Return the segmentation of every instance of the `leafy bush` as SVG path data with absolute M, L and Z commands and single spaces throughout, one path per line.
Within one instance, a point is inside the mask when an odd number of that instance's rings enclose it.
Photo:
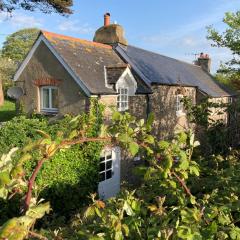
M 74 146 L 71 148 L 60 151 L 49 161 L 45 163 L 36 180 L 37 186 L 34 193 L 47 200 L 51 201 L 51 205 L 55 213 L 59 213 L 69 215 L 71 211 L 85 204 L 88 200 L 88 196 L 90 192 L 96 192 L 98 180 L 98 164 L 100 152 L 102 148 L 102 143 L 93 143 L 89 142 L 81 146 Z M 16 147 L 22 148 L 26 145 L 35 140 L 41 139 L 43 131 L 47 133 L 52 139 L 61 138 L 60 133 L 69 131 L 69 123 L 73 117 L 67 116 L 63 119 L 51 124 L 48 123 L 48 119 L 43 117 L 27 118 L 24 116 L 19 116 L 8 122 L 1 128 L 0 137 L 0 155 L 9 151 L 11 148 Z M 96 136 L 98 133 L 101 120 L 101 107 L 96 118 L 94 110 L 88 115 L 84 114 L 79 117 L 77 121 L 81 127 L 85 124 L 88 128 L 88 136 Z M 39 153 L 34 149 L 31 153 L 32 157 L 31 161 L 26 161 L 24 166 L 25 170 L 25 177 L 29 179 L 39 159 Z M 14 158 L 16 162 L 19 159 L 20 153 L 18 153 Z M 6 208 L 5 204 L 2 208 Z

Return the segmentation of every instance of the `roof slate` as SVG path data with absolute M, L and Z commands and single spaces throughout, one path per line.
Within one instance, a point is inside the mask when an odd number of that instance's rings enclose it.
M 203 92 L 207 94 L 212 97 L 216 97 L 231 96 L 235 94 L 227 89 L 215 80 L 211 75 L 204 71 L 203 71 L 201 67 L 191 64 L 187 63 L 171 58 L 155 53 L 132 46 L 125 46 L 118 44 L 115 49 L 131 66 L 140 77 L 144 80 L 147 85 L 155 84 L 172 85 L 190 86 L 197 87 Z
M 211 75 L 204 71 L 203 71 L 201 67 L 171 58 L 129 45 L 125 46 L 118 43 L 113 50 L 112 46 L 100 43 L 80 39 L 43 31 L 41 32 L 63 59 L 66 63 L 84 83 L 92 94 L 116 94 L 115 90 L 106 86 L 105 79 L 105 72 L 104 67 L 106 67 L 107 77 L 109 84 L 115 84 L 127 66 L 130 66 L 132 72 L 138 83 L 137 94 L 147 93 L 151 93 L 151 84 L 173 85 L 190 86 L 199 88 L 203 92 L 213 97 L 231 96 L 235 94 L 227 89 L 215 80 Z
M 104 66 L 113 65 L 120 65 L 124 64 L 120 57 L 115 53 L 111 46 L 103 44 L 93 42 L 65 36 L 53 33 L 42 31 L 42 33 L 69 66 L 84 83 L 92 94 L 117 94 L 114 90 L 105 86 Z

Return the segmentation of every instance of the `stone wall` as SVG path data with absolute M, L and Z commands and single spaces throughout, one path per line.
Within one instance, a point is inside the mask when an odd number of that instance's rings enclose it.
M 196 88 L 192 87 L 180 87 L 176 86 L 158 85 L 152 86 L 153 94 L 149 95 L 150 105 L 150 111 L 154 113 L 155 119 L 153 127 L 153 134 L 157 136 L 160 139 L 173 137 L 175 131 L 182 129 L 187 129 L 190 127 L 185 113 L 180 116 L 177 116 L 176 111 L 176 95 L 181 94 L 192 99 L 193 103 L 197 102 L 196 101 Z
M 130 96 L 129 99 L 129 112 L 138 119 L 146 119 L 147 117 L 147 95 L 138 95 L 134 96 Z
M 29 113 L 40 112 L 40 89 L 37 83 L 42 79 L 53 79 L 57 80 L 58 84 L 59 111 L 59 115 L 70 114 L 77 114 L 86 110 L 86 106 L 90 103 L 89 102 L 88 98 L 81 92 L 80 88 L 74 80 L 51 52 L 45 45 L 44 43 L 41 43 L 37 49 L 29 62 L 17 81 L 17 85 L 23 87 L 25 94 L 21 99 L 22 104 L 24 112 Z

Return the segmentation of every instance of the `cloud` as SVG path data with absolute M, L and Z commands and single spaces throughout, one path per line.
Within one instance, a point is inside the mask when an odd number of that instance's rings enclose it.
M 0 12 L 0 25 L 7 24 L 5 23 L 10 24 L 11 27 L 15 29 L 24 28 L 30 28 L 35 27 L 39 28 L 43 25 L 43 21 L 42 19 L 38 19 L 32 16 L 26 15 L 19 13 L 14 14 L 10 15 L 8 13 Z
M 174 30 L 170 29 L 169 31 L 165 32 L 161 32 L 157 34 L 150 36 L 146 36 L 142 37 L 142 41 L 152 45 L 159 46 L 160 44 L 163 46 L 181 42 L 186 45 L 193 46 L 198 44 L 194 42 L 198 40 L 200 36 L 196 34 L 202 34 L 201 31 L 206 31 L 206 26 L 222 23 L 222 21 L 225 12 L 230 11 L 235 11 L 237 4 L 240 8 L 239 0 L 221 0 L 215 9 L 213 9 L 212 13 L 208 14 L 197 15 L 196 20 L 190 23 L 178 26 L 174 26 Z M 193 39 L 188 38 L 187 35 L 191 34 L 195 33 L 195 38 Z
M 71 32 L 81 34 L 88 34 L 93 32 L 95 30 L 89 26 L 90 25 L 86 23 L 84 24 L 79 24 L 81 23 L 77 20 L 64 20 L 66 21 L 62 22 L 58 25 L 58 29 L 61 31 L 66 32 Z

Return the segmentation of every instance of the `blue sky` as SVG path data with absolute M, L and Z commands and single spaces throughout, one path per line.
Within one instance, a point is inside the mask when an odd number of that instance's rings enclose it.
M 212 57 L 212 71 L 214 72 L 218 67 L 221 60 L 225 61 L 231 57 L 227 49 L 211 48 L 211 42 L 206 40 L 207 31 L 205 27 L 211 25 L 220 30 L 224 30 L 225 26 L 222 21 L 225 12 L 240 10 L 240 0 L 170 0 L 166 1 L 160 0 L 123 0 L 119 1 L 113 0 L 74 0 L 74 14 L 66 18 L 56 14 L 47 15 L 40 12 L 15 11 L 11 18 L 4 13 L 0 13 L 0 46 L 6 37 L 4 34 L 9 34 L 21 28 L 36 27 L 46 30 L 90 40 L 92 40 L 95 30 L 103 25 L 103 13 L 110 12 L 112 22 L 116 21 L 124 27 L 127 39 L 129 44 L 137 46 L 188 62 L 194 61 L 194 53 L 206 52 Z

